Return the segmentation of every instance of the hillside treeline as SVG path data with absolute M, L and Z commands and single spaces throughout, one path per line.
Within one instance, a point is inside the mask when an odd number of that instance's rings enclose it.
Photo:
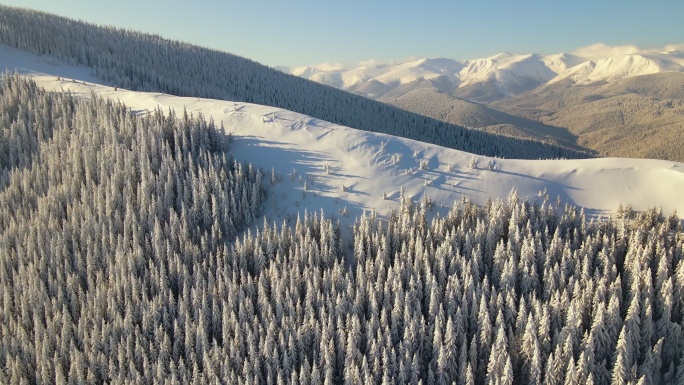
M 426 199 L 416 205 L 402 193 L 400 209 L 384 221 L 371 212 L 356 220 L 352 240 L 342 241 L 338 226 L 323 213 L 303 215 L 293 227 L 266 224 L 259 230 L 242 230 L 258 216 L 264 196 L 260 171 L 225 157 L 228 139 L 203 118 L 160 112 L 136 118 L 124 105 L 93 97 L 83 101 L 66 94 L 45 93 L 32 82 L 9 75 L 0 88 L 0 152 L 3 177 L 0 190 L 0 383 L 17 384 L 126 383 L 215 384 L 390 384 L 681 384 L 684 379 L 684 240 L 678 220 L 654 210 L 638 215 L 624 209 L 614 221 L 588 222 L 581 211 L 544 200 L 532 205 L 514 195 L 481 207 L 462 200 L 445 216 L 428 220 L 432 203 Z M 346 253 L 353 254 L 351 265 L 344 262 Z
M 24 50 L 54 57 L 69 63 L 86 65 L 93 68 L 94 76 L 113 85 L 133 90 L 160 92 L 181 96 L 189 96 L 247 102 L 279 107 L 338 124 L 368 131 L 385 133 L 488 156 L 526 159 L 587 158 L 590 154 L 537 141 L 504 137 L 443 122 L 289 75 L 241 57 L 176 41 L 167 40 L 159 36 L 109 27 L 103 27 L 35 11 L 0 6 L 0 43 Z

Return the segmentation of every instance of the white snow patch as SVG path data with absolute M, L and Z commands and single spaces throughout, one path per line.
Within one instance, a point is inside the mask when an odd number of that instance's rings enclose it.
M 17 72 L 24 75 L 35 75 L 37 74 L 58 76 L 64 79 L 79 81 L 94 82 L 103 83 L 91 75 L 92 68 L 85 66 L 78 66 L 65 64 L 51 57 L 38 55 L 2 45 L 0 45 L 0 68 L 4 71 Z

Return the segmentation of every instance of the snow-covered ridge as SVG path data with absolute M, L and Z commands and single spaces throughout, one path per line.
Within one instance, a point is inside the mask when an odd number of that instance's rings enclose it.
M 302 67 L 280 67 L 280 69 L 295 75 L 318 81 L 329 79 L 341 79 L 342 88 L 349 88 L 363 82 L 376 81 L 386 84 L 406 84 L 419 80 L 428 80 L 437 78 L 442 76 L 461 86 L 506 76 L 527 77 L 543 81 L 548 81 L 556 74 L 547 69 L 539 55 L 516 55 L 503 53 L 487 58 L 461 61 L 443 58 L 424 58 L 393 65 L 383 64 L 373 64 L 350 68 L 326 65 Z M 337 86 L 332 80 L 328 85 Z
M 655 160 L 624 159 L 556 160 L 517 160 L 493 159 L 411 140 L 347 128 L 281 109 L 259 105 L 128 91 L 95 84 L 75 83 L 66 79 L 58 80 L 53 76 L 33 76 L 37 82 L 48 89 L 69 91 L 84 96 L 93 94 L 120 100 L 136 111 L 151 111 L 157 108 L 182 110 L 212 118 L 237 138 L 231 150 L 236 158 L 253 163 L 268 172 L 273 168 L 281 181 L 273 187 L 270 215 L 281 216 L 304 210 L 315 211 L 322 209 L 327 213 L 338 214 L 346 208 L 352 218 L 366 210 L 376 209 L 382 214 L 397 208 L 400 189 L 418 201 L 425 193 L 439 205 L 449 207 L 463 196 L 483 205 L 489 199 L 503 198 L 515 187 L 521 197 L 533 197 L 545 189 L 549 195 L 586 208 L 589 213 L 606 214 L 615 211 L 620 203 L 630 204 L 637 210 L 659 205 L 666 212 L 684 212 L 684 202 L 677 198 L 684 187 L 684 164 Z
M 463 197 L 484 205 L 488 199 L 504 198 L 515 188 L 521 197 L 534 198 L 544 189 L 553 201 L 558 196 L 562 200 L 585 208 L 589 214 L 607 215 L 615 211 L 620 203 L 631 204 L 637 211 L 659 206 L 667 213 L 673 211 L 684 212 L 684 201 L 678 198 L 684 187 L 684 164 L 657 160 L 627 159 L 553 160 L 517 160 L 493 159 L 416 141 L 344 127 L 278 108 L 253 104 L 174 96 L 160 93 L 135 92 L 92 83 L 92 77 L 84 82 L 88 69 L 47 63 L 29 55 L 10 58 L 6 55 L 0 58 L 0 65 L 12 71 L 17 68 L 33 77 L 39 85 L 57 92 L 70 92 L 87 98 L 92 94 L 121 101 L 138 113 L 146 113 L 160 107 L 165 111 L 170 108 L 211 118 L 236 137 L 230 150 L 238 160 L 250 162 L 264 170 L 269 180 L 272 169 L 278 182 L 270 187 L 271 194 L 265 210 L 269 221 L 293 220 L 298 213 L 322 210 L 341 219 L 343 225 L 348 225 L 365 210 L 376 209 L 381 216 L 398 207 L 401 191 L 416 201 L 428 196 L 436 203 L 436 210 L 444 210 Z M 56 74 L 68 74 L 74 79 L 64 76 L 57 78 Z
M 419 81 L 442 78 L 448 81 L 454 89 L 490 82 L 494 83 L 507 93 L 515 93 L 521 83 L 528 84 L 527 88 L 569 78 L 580 84 L 602 81 L 613 81 L 628 77 L 669 71 L 684 72 L 684 45 L 674 45 L 653 49 L 644 49 L 634 46 L 621 46 L 615 47 L 602 44 L 597 44 L 581 48 L 572 53 L 564 53 L 549 55 L 501 53 L 487 58 L 464 60 L 456 60 L 443 58 L 415 59 L 396 64 L 366 63 L 362 66 L 346 67 L 339 64 L 301 67 L 279 67 L 283 71 L 315 81 L 343 89 L 354 89 L 365 83 L 376 81 L 389 86 L 407 85 Z
M 665 56 L 670 54 L 653 55 L 631 54 L 626 54 L 593 61 L 587 61 L 575 66 L 560 72 L 551 82 L 555 82 L 566 78 L 570 78 L 579 84 L 585 84 L 600 81 L 611 81 L 623 79 L 628 77 L 666 72 L 684 72 L 684 67 L 677 62 L 678 57 L 675 55 L 671 61 Z

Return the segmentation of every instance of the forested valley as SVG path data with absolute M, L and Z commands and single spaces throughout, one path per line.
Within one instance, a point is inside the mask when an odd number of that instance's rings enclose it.
M 402 193 L 400 209 L 383 219 L 373 211 L 357 219 L 351 239 L 343 239 L 336 221 L 327 213 L 307 213 L 293 225 L 262 223 L 262 204 L 269 193 L 262 171 L 229 156 L 232 139 L 210 120 L 178 111 L 158 111 L 138 117 L 120 102 L 44 91 L 29 79 L 6 74 L 0 90 L 0 383 L 21 384 L 122 383 L 367 384 L 684 384 L 684 239 L 679 218 L 654 209 L 641 214 L 622 209 L 613 220 L 589 221 L 581 210 L 549 200 L 544 194 L 535 203 L 519 199 L 516 193 L 481 207 L 459 199 L 446 216 L 433 215 L 429 198 L 416 203 Z

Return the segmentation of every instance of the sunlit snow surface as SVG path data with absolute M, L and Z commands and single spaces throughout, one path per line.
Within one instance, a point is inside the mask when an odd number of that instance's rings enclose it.
M 489 199 L 505 198 L 512 189 L 516 189 L 520 197 L 539 200 L 538 193 L 545 189 L 553 203 L 559 195 L 561 200 L 584 208 L 587 214 L 606 217 L 615 211 L 620 203 L 641 210 L 656 206 L 668 214 L 676 209 L 680 213 L 684 212 L 684 200 L 680 198 L 684 187 L 684 164 L 670 161 L 612 158 L 581 160 L 526 160 L 492 159 L 438 146 L 387 135 L 366 132 L 337 125 L 278 108 L 245 103 L 173 96 L 159 93 L 134 92 L 93 83 L 88 68 L 59 65 L 55 61 L 5 48 L 0 48 L 0 64 L 11 71 L 18 68 L 46 89 L 88 97 L 93 94 L 122 101 L 134 111 L 143 114 L 160 107 L 166 112 L 170 107 L 181 115 L 184 108 L 190 113 L 211 118 L 236 138 L 229 149 L 238 160 L 252 163 L 264 170 L 264 180 L 269 183 L 272 168 L 278 177 L 277 183 L 269 188 L 270 196 L 265 206 L 265 215 L 269 222 L 295 221 L 298 213 L 322 211 L 339 219 L 346 234 L 353 220 L 365 210 L 375 209 L 381 217 L 398 208 L 400 190 L 416 202 L 427 195 L 435 202 L 435 212 L 445 213 L 455 201 L 464 198 L 483 205 Z M 469 167 L 474 157 L 476 168 Z M 492 170 L 487 169 L 491 159 L 493 165 Z
M 411 90 L 405 86 L 414 83 L 419 88 L 421 80 L 431 80 L 442 77 L 450 83 L 454 89 L 492 81 L 503 90 L 515 90 L 517 85 L 523 80 L 532 84 L 554 83 L 568 78 L 579 84 L 585 84 L 601 81 L 613 81 L 629 77 L 664 72 L 684 72 L 684 45 L 673 45 L 651 49 L 646 49 L 633 46 L 608 46 L 604 44 L 596 44 L 581 48 L 572 53 L 562 53 L 549 55 L 501 53 L 487 58 L 456 60 L 444 58 L 418 59 L 413 58 L 401 63 L 384 63 L 370 62 L 355 66 L 348 66 L 325 64 L 300 67 L 279 67 L 283 71 L 321 83 L 356 92 L 366 83 L 383 84 L 385 92 L 403 85 L 403 94 Z M 523 86 L 524 91 L 531 89 Z

